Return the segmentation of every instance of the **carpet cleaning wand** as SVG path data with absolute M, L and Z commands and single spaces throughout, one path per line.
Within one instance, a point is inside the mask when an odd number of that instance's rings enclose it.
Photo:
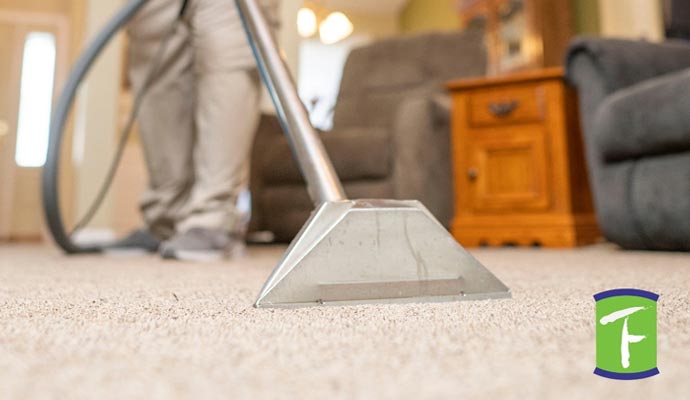
M 414 200 L 348 200 L 320 138 L 312 126 L 265 17 L 256 0 L 236 0 L 260 72 L 276 107 L 277 113 L 308 186 L 309 192 L 316 208 L 263 287 L 256 302 L 256 307 L 289 307 L 341 304 L 468 300 L 511 297 L 509 289 L 458 244 L 422 204 Z M 59 164 L 62 138 L 69 111 L 79 85 L 107 43 L 149 0 L 132 0 L 113 17 L 80 57 L 69 77 L 57 104 L 52 120 L 47 159 L 43 172 L 43 203 L 49 228 L 57 244 L 67 253 L 99 252 L 103 246 L 82 246 L 72 241 L 72 234 L 66 232 L 58 201 Z M 121 137 L 117 155 L 106 180 L 89 212 L 76 226 L 81 227 L 93 215 L 109 186 L 140 102 L 148 87 L 148 82 L 137 93 L 132 115 Z M 149 71 L 150 78 L 155 74 L 158 65 L 155 60 Z M 158 54 L 165 50 L 165 39 Z M 182 5 L 181 14 L 186 7 L 186 1 Z M 177 20 L 170 29 L 176 29 Z
M 276 107 L 277 112 L 308 187 L 310 195 L 317 208 L 290 246 L 261 291 L 255 305 L 259 307 L 292 307 L 320 305 L 465 300 L 511 297 L 509 289 L 459 245 L 419 201 L 381 200 L 348 200 L 320 138 L 311 124 L 285 62 L 282 58 L 268 22 L 256 0 L 236 0 L 252 48 L 261 74 Z

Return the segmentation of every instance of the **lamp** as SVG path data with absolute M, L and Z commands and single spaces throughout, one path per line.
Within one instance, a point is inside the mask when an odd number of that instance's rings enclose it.
M 334 44 L 348 37 L 352 34 L 354 28 L 353 25 L 347 16 L 341 12 L 333 12 L 319 25 L 319 32 L 321 41 L 325 44 Z
M 328 45 L 336 43 L 348 37 L 352 34 L 354 29 L 353 25 L 349 19 L 344 13 L 337 11 L 331 12 L 319 2 L 313 2 L 305 2 L 298 12 L 297 17 L 297 28 L 300 35 L 305 38 L 314 36 L 318 31 L 321 42 Z
M 307 7 L 303 7 L 299 9 L 297 16 L 297 26 L 300 36 L 307 38 L 312 36 L 316 33 L 318 28 L 318 24 L 316 14 L 311 8 Z

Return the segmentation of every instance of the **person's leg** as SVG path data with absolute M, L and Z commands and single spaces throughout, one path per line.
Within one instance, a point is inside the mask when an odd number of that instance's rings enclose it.
M 138 119 L 138 130 L 142 140 L 149 177 L 149 184 L 140 205 L 145 222 L 149 230 L 162 239 L 166 239 L 174 234 L 175 225 L 190 196 L 193 177 L 193 150 L 195 138 L 194 116 L 195 104 L 195 76 L 193 68 L 193 54 L 188 24 L 180 24 L 168 44 L 154 79 L 143 100 Z M 129 75 L 135 95 L 143 85 L 155 56 L 177 17 L 181 6 L 181 0 L 152 0 L 129 25 Z
M 216 260 L 224 256 L 234 255 L 243 249 L 245 223 L 236 206 L 238 197 L 248 186 L 250 147 L 258 124 L 259 114 L 260 85 L 255 63 L 234 2 L 223 0 L 191 0 L 189 11 L 197 88 L 196 128 L 197 134 L 194 157 L 194 183 L 191 196 L 184 217 L 178 221 L 176 235 L 161 247 L 162 257 L 189 260 Z M 261 0 L 262 4 L 267 8 L 269 18 L 276 26 L 277 0 Z
M 259 80 L 254 61 L 234 2 L 223 0 L 193 0 L 190 6 L 190 18 L 197 89 L 196 127 L 197 131 L 194 159 L 194 184 L 185 217 L 177 225 L 178 232 L 184 232 L 194 228 L 210 229 L 228 233 L 242 230 L 240 219 L 235 206 L 238 195 L 248 187 L 249 155 L 259 116 Z

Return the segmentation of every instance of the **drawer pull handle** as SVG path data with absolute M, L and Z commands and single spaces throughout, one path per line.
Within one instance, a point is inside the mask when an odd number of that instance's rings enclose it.
M 517 100 L 510 100 L 512 101 L 497 102 L 493 102 L 488 105 L 489 110 L 494 116 L 499 117 L 505 117 L 509 115 L 519 106 L 520 102 Z
M 475 181 L 478 177 L 478 173 L 479 175 L 477 168 L 472 167 L 470 168 L 469 168 L 467 172 L 467 176 L 470 181 Z

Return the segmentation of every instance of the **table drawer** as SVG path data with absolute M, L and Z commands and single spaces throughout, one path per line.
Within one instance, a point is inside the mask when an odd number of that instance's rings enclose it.
M 542 122 L 546 116 L 545 103 L 546 89 L 541 85 L 517 85 L 507 87 L 487 89 L 470 93 L 469 98 L 469 121 L 471 126 L 477 127 L 507 124 Z

